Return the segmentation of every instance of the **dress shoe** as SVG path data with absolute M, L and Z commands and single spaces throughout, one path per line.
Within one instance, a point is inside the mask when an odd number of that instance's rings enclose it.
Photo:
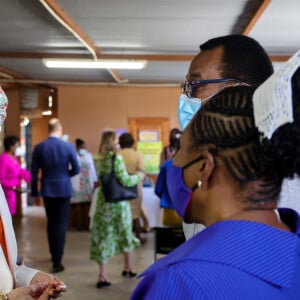
M 122 272 L 122 276 L 125 277 L 129 277 L 130 278 L 138 276 L 137 275 L 137 273 L 135 273 L 130 270 L 131 271 L 125 271 L 125 270 Z
M 106 281 L 98 281 L 96 285 L 97 288 L 101 288 L 104 287 L 109 286 L 112 284 L 110 282 Z
M 65 268 L 64 267 L 61 263 L 55 263 L 52 268 L 51 273 L 58 273 L 64 271 Z
M 138 239 L 140 240 L 140 244 L 143 245 L 147 242 L 147 238 L 143 237 L 139 237 Z

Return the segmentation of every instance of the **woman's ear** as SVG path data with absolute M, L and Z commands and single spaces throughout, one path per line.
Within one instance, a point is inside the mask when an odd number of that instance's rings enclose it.
M 201 182 L 201 186 L 200 188 L 204 191 L 208 189 L 209 183 L 210 180 L 213 174 L 213 172 L 215 168 L 215 159 L 212 153 L 211 153 L 207 151 L 203 156 L 204 156 L 204 159 L 199 161 L 198 177 Z

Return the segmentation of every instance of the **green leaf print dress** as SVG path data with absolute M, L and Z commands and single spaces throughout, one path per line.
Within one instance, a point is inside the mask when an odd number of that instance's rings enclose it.
M 115 203 L 107 203 L 104 198 L 101 187 L 100 187 L 98 192 L 95 211 L 92 224 L 91 233 L 90 258 L 100 264 L 105 264 L 113 257 L 124 252 L 129 252 L 140 245 L 139 240 L 134 235 L 132 231 L 132 220 L 129 200 Z M 125 165 L 121 156 L 117 153 L 114 166 L 116 175 L 120 181 L 125 186 L 134 186 L 142 179 L 137 175 L 130 175 L 127 173 Z M 97 173 L 105 174 L 111 172 L 111 162 L 113 153 L 109 152 L 107 156 L 96 163 Z

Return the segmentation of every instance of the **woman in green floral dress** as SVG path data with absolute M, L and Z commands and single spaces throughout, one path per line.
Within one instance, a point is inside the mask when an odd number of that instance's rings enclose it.
M 139 240 L 135 237 L 132 231 L 132 223 L 130 205 L 129 201 L 123 201 L 115 203 L 106 203 L 100 186 L 96 199 L 96 202 L 92 205 L 94 212 L 92 213 L 90 255 L 91 260 L 96 261 L 99 265 L 99 276 L 97 286 L 99 288 L 110 285 L 106 271 L 106 265 L 111 258 L 121 253 L 124 255 L 124 267 L 122 275 L 135 278 L 136 274 L 132 272 L 129 253 L 140 244 Z M 99 152 L 99 158 L 96 164 L 97 172 L 103 174 L 110 173 L 111 169 L 112 156 L 116 154 L 114 167 L 116 175 L 122 184 L 126 186 L 134 186 L 143 179 L 144 174 L 130 175 L 127 173 L 125 165 L 121 156 L 116 153 L 117 149 L 118 139 L 115 131 L 103 131 Z

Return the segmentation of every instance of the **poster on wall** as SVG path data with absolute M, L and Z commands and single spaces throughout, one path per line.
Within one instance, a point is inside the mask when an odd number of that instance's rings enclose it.
M 162 143 L 161 141 L 153 142 L 145 142 L 139 141 L 137 144 L 137 151 L 141 153 L 142 154 L 144 159 L 144 163 L 147 174 L 158 174 L 159 172 L 160 158 L 160 154 L 162 150 Z
M 122 128 L 118 128 L 120 129 L 115 129 L 116 132 L 118 137 L 120 137 L 123 133 L 127 133 L 128 131 L 129 130 Z
M 159 132 L 156 130 L 140 130 L 139 132 L 138 141 L 143 142 L 158 142 L 159 140 Z

